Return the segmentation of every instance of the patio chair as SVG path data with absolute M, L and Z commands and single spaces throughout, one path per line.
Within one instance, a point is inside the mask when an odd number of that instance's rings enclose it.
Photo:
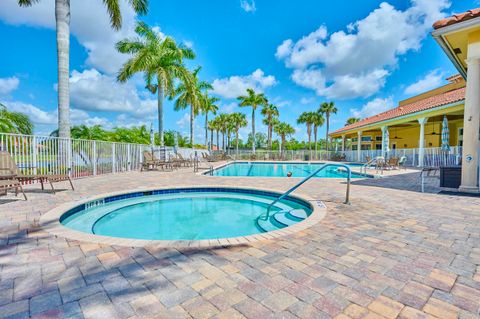
M 168 162 L 157 159 L 152 152 L 148 151 L 144 151 L 143 154 L 143 160 L 141 168 L 141 172 L 145 169 L 149 170 L 153 169 L 157 169 L 159 167 L 163 168 L 162 169 L 166 168 L 171 165 Z
M 402 158 L 401 156 L 398 163 L 398 167 L 401 168 L 402 166 L 405 170 L 406 168 L 407 157 L 406 156 L 402 156 Z
M 177 159 L 183 164 L 187 167 L 189 167 L 193 165 L 193 160 L 191 159 L 186 159 L 181 155 L 183 154 L 177 153 Z
M 398 169 L 399 165 L 399 158 L 393 157 L 389 159 L 387 163 L 390 169 Z
M 71 179 L 68 174 L 24 174 L 22 173 L 9 153 L 5 151 L 0 151 L 0 173 L 6 174 L 10 174 L 14 175 L 15 179 L 22 182 L 40 181 L 42 190 L 44 190 L 44 183 L 47 182 L 50 184 L 53 193 L 55 194 L 56 191 L 53 185 L 53 183 L 65 181 L 69 182 L 73 191 L 74 187 Z
M 24 192 L 21 184 L 18 180 L 14 178 L 9 178 L 11 179 L 1 179 L 0 182 L 0 190 L 6 195 L 8 190 L 15 190 L 15 195 L 17 196 L 19 192 L 20 191 L 23 195 L 25 200 L 27 200 L 26 194 Z

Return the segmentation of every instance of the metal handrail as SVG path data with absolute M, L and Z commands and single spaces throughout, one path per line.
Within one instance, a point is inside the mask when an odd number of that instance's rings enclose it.
M 270 216 L 270 211 L 274 204 L 275 204 L 290 194 L 302 185 L 307 181 L 316 175 L 321 171 L 327 167 L 332 166 L 342 167 L 346 169 L 348 174 L 347 177 L 347 182 L 346 197 L 345 204 L 349 204 L 350 190 L 351 175 L 351 171 L 350 167 L 344 164 L 327 163 L 323 165 L 315 171 L 291 188 L 285 192 L 279 197 L 270 203 L 268 207 L 267 206 L 267 211 L 263 219 L 261 214 L 257 219 L 268 220 Z
M 377 157 L 376 157 L 372 159 L 366 163 L 362 166 L 360 172 L 364 171 L 365 175 L 367 172 L 367 167 L 371 166 L 373 163 L 377 161 Z

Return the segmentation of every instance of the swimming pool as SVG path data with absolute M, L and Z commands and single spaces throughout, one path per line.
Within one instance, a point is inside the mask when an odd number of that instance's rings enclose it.
M 245 236 L 283 229 L 296 224 L 308 218 L 313 210 L 313 206 L 307 201 L 291 195 L 273 206 L 271 219 L 267 221 L 258 221 L 258 217 L 265 213 L 269 204 L 281 194 L 272 192 L 248 189 L 232 188 L 207 188 L 184 188 L 159 190 L 144 192 L 137 192 L 98 199 L 76 206 L 63 213 L 59 220 L 63 226 L 79 232 L 95 235 L 121 238 L 151 240 L 197 240 L 227 238 Z
M 286 163 L 264 162 L 234 162 L 218 168 L 213 171 L 213 176 L 232 176 L 255 177 L 286 177 L 289 172 L 293 175 L 290 177 L 306 177 L 326 163 L 298 163 L 290 162 Z M 317 174 L 316 177 L 323 178 L 346 178 L 348 173 L 342 168 L 333 166 L 329 166 Z M 352 178 L 365 178 L 366 176 L 352 172 Z M 352 170 L 361 166 L 361 164 L 348 164 Z M 211 174 L 207 172 L 206 174 Z

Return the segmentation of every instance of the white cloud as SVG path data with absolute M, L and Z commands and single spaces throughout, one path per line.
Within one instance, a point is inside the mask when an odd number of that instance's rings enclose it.
M 308 98 L 304 97 L 302 97 L 300 101 L 300 103 L 304 105 L 313 103 L 314 101 L 315 103 L 315 98 L 313 97 Z
M 220 113 L 225 113 L 229 114 L 233 113 L 238 105 L 236 102 L 234 102 L 230 103 L 221 105 L 219 109 L 220 109 Z
M 258 92 L 263 92 L 267 88 L 272 86 L 276 84 L 277 82 L 274 76 L 272 75 L 265 76 L 264 72 L 260 69 L 256 69 L 252 74 L 244 76 L 231 76 L 227 78 L 215 79 L 212 84 L 214 88 L 213 93 L 214 93 L 225 98 L 235 98 L 241 95 L 245 94 L 247 89 L 251 88 Z
M 23 113 L 29 116 L 32 121 L 36 124 L 53 125 L 57 123 L 57 112 L 50 112 L 42 110 L 36 106 L 32 105 L 32 104 L 15 101 L 7 103 L 7 106 L 9 110 Z
M 350 109 L 352 116 L 362 118 L 370 117 L 388 110 L 394 108 L 394 102 L 392 97 L 388 97 L 383 99 L 379 98 L 374 99 L 363 105 L 361 109 Z
M 433 70 L 427 74 L 421 79 L 414 83 L 410 85 L 405 89 L 404 93 L 408 95 L 413 95 L 425 92 L 438 87 L 442 84 L 444 76 L 443 72 L 439 70 Z
M 287 67 L 294 69 L 292 77 L 297 84 L 315 90 L 317 94 L 331 98 L 343 98 L 368 97 L 375 93 L 383 87 L 390 70 L 397 66 L 398 58 L 408 52 L 419 50 L 423 40 L 427 36 L 433 22 L 445 16 L 444 12 L 450 5 L 449 0 L 411 0 L 411 6 L 402 11 L 385 2 L 363 19 L 350 24 L 343 30 L 337 31 L 329 34 L 326 26 L 322 26 L 295 42 L 291 39 L 284 40 L 278 47 L 275 55 L 279 59 L 284 60 Z M 366 80 L 372 80 L 374 84 L 360 83 Z
M 70 85 L 71 103 L 72 107 L 83 110 L 92 111 L 117 112 L 126 112 L 138 118 L 154 116 L 157 103 L 156 99 L 142 99 L 133 84 L 129 82 L 122 84 L 118 83 L 114 77 L 102 74 L 93 68 L 82 72 L 74 70 L 70 78 Z
M 125 62 L 128 56 L 118 53 L 115 48 L 115 43 L 124 38 L 133 36 L 136 16 L 135 12 L 131 8 L 126 1 L 120 1 L 120 5 L 122 14 L 122 28 L 118 31 L 113 30 L 110 25 L 110 20 L 102 1 L 94 0 L 84 0 L 82 1 L 71 1 L 71 34 L 77 38 L 81 45 L 85 47 L 88 55 L 86 62 L 88 65 L 109 73 L 117 72 L 123 62 Z M 19 7 L 17 0 L 2 0 L 0 3 L 0 19 L 7 23 L 15 25 L 26 25 L 51 29 L 55 29 L 55 16 L 54 12 L 55 4 L 55 0 L 43 0 L 28 7 Z
M 188 113 L 184 113 L 184 114 L 176 123 L 176 125 L 183 129 L 184 128 L 188 127 L 190 122 L 190 114 Z
M 240 7 L 246 12 L 254 12 L 256 11 L 256 7 L 255 2 L 254 0 L 240 0 Z
M 18 78 L 14 76 L 12 77 L 4 78 L 0 78 L 0 94 L 8 94 L 12 92 L 17 89 L 20 82 Z

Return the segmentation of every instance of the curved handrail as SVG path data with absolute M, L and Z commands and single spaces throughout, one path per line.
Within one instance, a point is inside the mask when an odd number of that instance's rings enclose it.
M 366 163 L 362 166 L 360 172 L 364 171 L 365 175 L 367 172 L 367 168 L 373 164 L 373 163 L 377 161 L 377 157 L 376 157 L 372 159 Z
M 350 167 L 344 164 L 327 163 L 323 165 L 315 171 L 291 188 L 285 192 L 279 197 L 270 203 L 268 207 L 267 206 L 267 211 L 263 219 L 261 214 L 257 219 L 268 220 L 270 216 L 270 211 L 274 204 L 275 204 L 287 196 L 298 188 L 321 171 L 329 166 L 333 166 L 342 167 L 346 169 L 348 174 L 347 177 L 347 184 L 346 197 L 345 204 L 349 204 L 350 191 L 351 171 Z

